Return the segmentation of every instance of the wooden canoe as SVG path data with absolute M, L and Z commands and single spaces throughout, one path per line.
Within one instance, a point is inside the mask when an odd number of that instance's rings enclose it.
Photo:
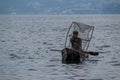
M 89 56 L 83 53 L 77 52 L 71 49 L 67 48 L 66 48 L 62 50 L 62 63 L 72 64 L 71 63 L 75 64 L 73 63 L 77 64 L 82 62 Z

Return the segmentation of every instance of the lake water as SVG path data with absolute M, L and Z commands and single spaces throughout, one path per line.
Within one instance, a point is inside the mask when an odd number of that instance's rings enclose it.
M 120 80 L 120 15 L 66 15 L 62 16 L 62 15 L 59 16 L 47 15 L 0 15 L 0 80 Z M 89 49 L 91 51 L 96 51 L 100 52 L 98 56 L 91 56 L 82 63 L 80 64 L 62 64 L 61 59 L 61 53 L 59 52 L 54 52 L 49 50 L 52 49 L 63 49 L 64 47 L 65 37 L 68 29 L 72 21 L 75 21 L 95 26 L 95 28 L 92 40 Z

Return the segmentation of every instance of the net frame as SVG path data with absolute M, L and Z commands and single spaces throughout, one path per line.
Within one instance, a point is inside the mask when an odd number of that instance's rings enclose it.
M 86 39 L 80 37 L 82 40 L 82 44 L 83 42 L 83 41 L 87 43 L 84 44 L 84 47 L 82 47 L 82 50 L 87 51 L 90 44 L 90 40 L 91 41 L 94 29 L 94 26 L 92 26 L 85 24 L 73 21 L 68 30 L 65 40 L 65 48 L 67 48 L 67 43 L 68 43 L 70 46 L 70 40 L 69 43 L 68 42 L 68 41 L 70 38 L 71 35 L 69 35 L 72 30 L 73 33 L 73 31 L 78 28 L 79 30 L 82 30 L 80 31 L 84 33 L 86 30 L 89 30 L 86 36 L 88 38 Z M 73 29 L 73 30 L 70 29 L 74 28 Z M 75 27 L 75 25 L 76 25 L 76 26 Z M 77 28 L 76 28 L 76 27 L 77 27 Z M 82 46 L 83 46 L 83 45 L 82 45 Z

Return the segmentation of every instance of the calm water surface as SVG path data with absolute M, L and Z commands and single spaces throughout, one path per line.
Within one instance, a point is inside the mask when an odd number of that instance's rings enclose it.
M 0 80 L 120 80 L 120 15 L 81 15 L 61 16 L 42 16 L 36 15 L 38 16 L 30 15 L 1 15 L 0 18 Z M 66 34 L 69 27 L 72 21 L 76 21 L 88 24 L 95 26 L 95 29 L 93 37 L 90 46 L 89 50 L 92 51 L 96 51 L 100 52 L 100 56 L 90 56 L 86 61 L 81 64 L 62 64 L 61 61 L 61 56 L 60 52 L 53 52 L 49 50 L 52 49 L 60 49 L 64 48 L 64 43 Z

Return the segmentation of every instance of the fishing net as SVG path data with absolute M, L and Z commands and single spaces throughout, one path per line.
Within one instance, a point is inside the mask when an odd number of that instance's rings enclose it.
M 76 22 L 72 22 L 72 24 L 71 24 L 66 37 L 65 46 L 67 48 L 71 48 L 70 38 L 72 37 L 73 33 L 73 31 L 78 31 L 78 37 L 82 39 L 82 50 L 87 51 L 88 47 L 89 47 L 90 41 L 91 40 L 94 28 L 94 26 L 92 26 L 85 24 Z

